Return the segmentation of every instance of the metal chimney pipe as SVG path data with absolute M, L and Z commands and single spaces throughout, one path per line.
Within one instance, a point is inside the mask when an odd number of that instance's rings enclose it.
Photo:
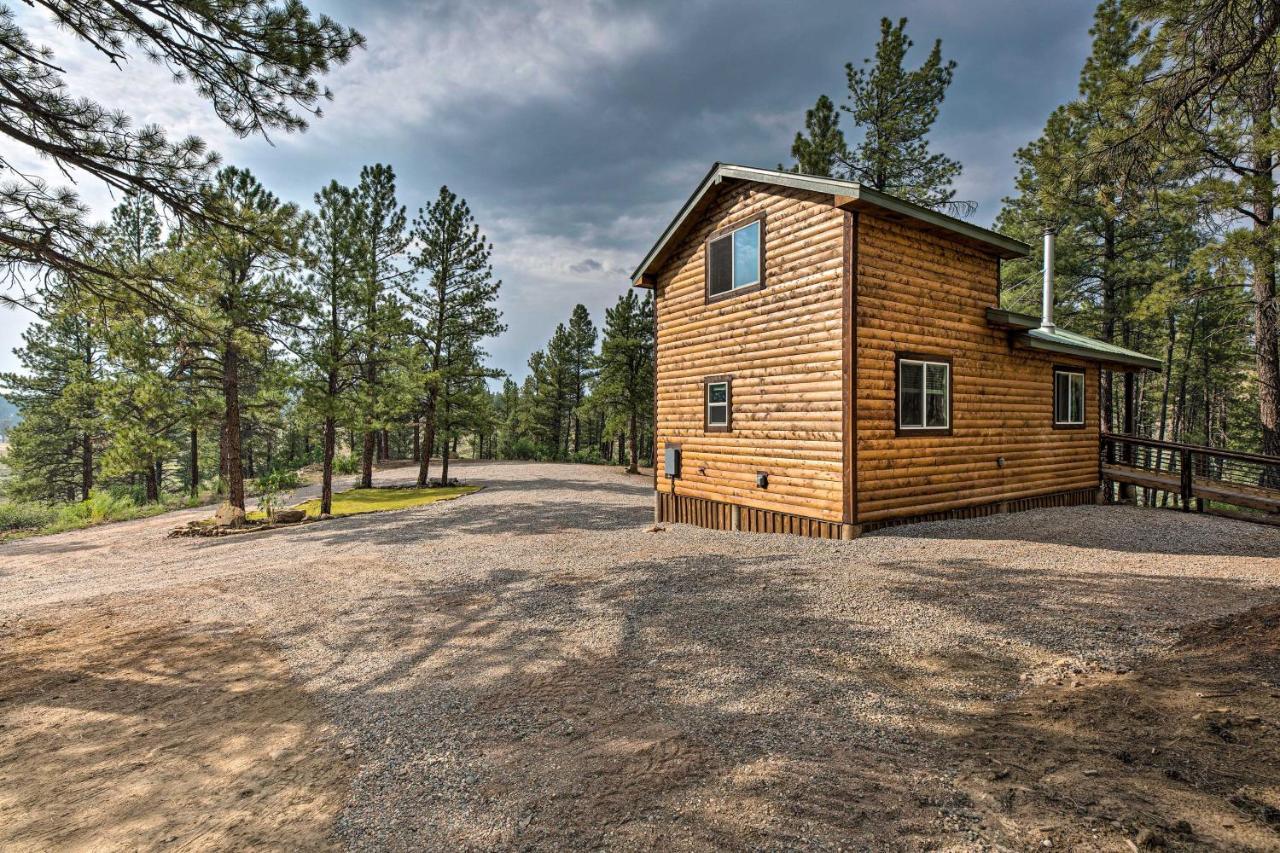
M 1056 328 L 1053 321 L 1054 281 L 1054 265 L 1055 233 L 1053 229 L 1047 228 L 1044 233 L 1044 260 L 1041 328 L 1051 332 Z

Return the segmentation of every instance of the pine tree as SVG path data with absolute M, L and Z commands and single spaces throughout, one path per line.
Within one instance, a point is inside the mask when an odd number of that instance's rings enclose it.
M 490 261 L 492 246 L 487 242 L 465 201 L 443 185 L 434 204 L 420 211 L 413 224 L 414 251 L 413 270 L 422 279 L 421 286 L 408 292 L 414 319 L 414 335 L 425 357 L 421 396 L 425 439 L 418 475 L 418 486 L 428 485 L 430 456 L 439 437 L 451 437 L 460 411 L 465 413 L 475 380 L 498 375 L 483 365 L 485 354 L 479 345 L 484 338 L 499 334 L 505 329 L 495 304 L 501 282 L 494 278 Z M 448 445 L 446 441 L 442 455 L 442 480 L 447 479 Z
M 360 290 L 361 324 L 362 403 L 359 409 L 362 422 L 363 440 L 360 485 L 364 488 L 372 487 L 372 470 L 376 446 L 397 395 L 391 393 L 389 371 L 404 357 L 398 345 L 407 328 L 404 313 L 405 307 L 397 296 L 409 273 L 406 255 L 413 237 L 407 227 L 406 209 L 397 202 L 394 170 L 390 166 L 376 164 L 362 168 L 354 196 L 358 220 L 359 256 L 356 268 Z
M 126 72 L 134 50 L 170 69 L 176 78 L 191 80 L 222 122 L 240 136 L 305 129 L 307 114 L 319 115 L 319 103 L 331 95 L 316 82 L 332 65 L 344 63 L 364 39 L 325 16 L 313 16 L 302 3 L 237 0 L 216 3 L 161 0 L 145 3 L 72 2 L 68 0 L 36 0 L 28 5 L 47 11 L 67 34 L 104 59 L 102 70 Z M 134 124 L 125 115 L 73 94 L 53 53 L 33 43 L 7 7 L 0 11 L 0 71 L 8 95 L 0 103 L 0 131 L 28 157 L 45 157 L 63 174 L 79 173 L 119 191 L 138 191 L 154 197 L 172 211 L 197 218 L 208 214 L 203 186 L 216 160 L 195 137 L 171 142 L 158 127 Z M 167 302 L 152 276 L 129 278 L 102 274 L 97 230 L 88 220 L 88 211 L 70 189 L 53 187 L 14 168 L 10 157 L 0 168 L 5 179 L 0 187 L 0 261 L 12 272 L 27 265 L 59 272 L 61 277 L 39 282 L 56 290 L 69 279 L 101 297 L 144 299 L 161 311 Z
M 1277 309 L 1277 267 L 1280 257 L 1276 220 L 1278 193 L 1276 171 L 1280 158 L 1280 9 L 1272 0 L 1133 0 L 1123 7 L 1138 22 L 1135 62 L 1106 81 L 1105 91 L 1123 105 L 1126 93 L 1139 98 L 1135 109 L 1105 110 L 1091 141 L 1087 163 L 1110 170 L 1132 183 L 1151 184 L 1153 172 L 1173 157 L 1186 158 L 1201 176 L 1197 194 L 1218 226 L 1230 231 L 1216 247 L 1221 264 L 1242 263 L 1247 267 L 1262 452 L 1280 456 L 1280 313 Z
M 103 415 L 101 403 L 106 361 L 105 318 L 99 301 L 80 295 L 66 286 L 45 304 L 46 319 L 31 325 L 23 334 L 24 345 L 14 351 L 23 372 L 0 375 L 5 397 L 18 408 L 23 420 L 8 433 L 10 447 L 4 463 L 14 472 L 10 490 L 16 496 L 51 502 L 87 498 L 94 487 L 98 468 L 97 449 L 103 441 Z
M 902 65 L 912 42 L 905 34 L 906 17 L 895 24 L 883 17 L 874 66 L 868 58 L 861 69 L 846 63 L 849 103 L 842 108 L 862 132 L 862 140 L 843 161 L 844 174 L 868 186 L 930 208 L 947 208 L 972 213 L 973 204 L 955 201 L 952 183 L 961 174 L 961 164 L 943 155 L 930 152 L 927 136 L 938 116 L 940 105 L 953 78 L 955 61 L 942 62 L 940 40 L 936 40 L 922 66 L 909 72 Z
M 278 199 L 245 170 L 229 167 L 220 171 L 211 192 L 210 207 L 218 212 L 218 223 L 200 229 L 184 248 L 177 264 L 185 269 L 193 311 L 186 331 L 203 351 L 200 364 L 203 374 L 219 386 L 222 400 L 222 466 L 231 507 L 245 509 L 244 467 L 242 457 L 242 388 L 248 365 L 260 360 L 273 342 L 283 336 L 283 326 L 297 318 L 299 298 L 287 277 L 299 253 L 297 208 Z
M 357 265 L 360 260 L 360 218 L 353 191 L 333 181 L 315 195 L 316 212 L 306 220 L 306 254 L 311 272 L 304 280 L 306 320 L 304 335 L 296 346 L 303 358 L 304 399 L 320 416 L 322 423 L 322 475 L 321 514 L 332 512 L 332 483 L 338 422 L 350 412 L 351 393 L 360 380 L 361 312 L 360 291 Z
M 599 388 L 601 396 L 626 419 L 629 438 L 629 452 L 628 473 L 637 473 L 639 461 L 639 435 L 642 421 L 652 413 L 654 383 L 654 332 L 652 295 L 647 295 L 642 302 L 633 289 L 628 289 L 613 307 L 607 310 L 600 359 Z
M 805 112 L 805 132 L 797 132 L 790 152 L 795 163 L 790 171 L 824 177 L 837 177 L 850 156 L 843 133 L 839 127 L 839 114 L 830 98 L 825 94 L 819 96 L 814 107 Z
M 572 452 L 576 457 L 581 447 L 581 433 L 582 407 L 586 397 L 589 384 L 595 377 L 595 349 L 598 335 L 597 330 L 585 305 L 579 304 L 573 308 L 567 329 L 568 341 L 568 368 L 572 378 Z

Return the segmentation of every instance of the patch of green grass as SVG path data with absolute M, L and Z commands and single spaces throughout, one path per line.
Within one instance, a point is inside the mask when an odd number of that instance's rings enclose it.
M 345 516 L 415 507 L 452 499 L 478 491 L 481 486 L 457 486 L 453 487 L 425 488 L 408 487 L 396 488 L 357 488 L 333 494 L 332 515 Z M 320 511 L 320 498 L 315 498 L 296 505 L 294 508 L 305 510 L 310 518 L 318 518 Z M 265 514 L 255 511 L 247 514 L 249 520 L 265 520 Z

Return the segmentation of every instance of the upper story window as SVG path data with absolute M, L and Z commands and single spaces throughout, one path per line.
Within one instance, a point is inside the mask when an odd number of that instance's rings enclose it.
M 704 425 L 705 431 L 729 431 L 731 427 L 731 379 L 727 377 L 708 377 L 704 382 Z
M 757 288 L 762 285 L 763 267 L 763 217 L 757 217 L 753 221 L 715 233 L 707 242 L 707 299 L 723 297 L 748 288 Z
M 1054 426 L 1083 427 L 1085 420 L 1085 375 L 1083 370 L 1074 368 L 1054 367 Z
M 948 433 L 951 428 L 951 364 L 948 358 L 936 356 L 920 356 L 912 354 L 899 354 L 897 362 L 897 427 L 899 433 L 915 434 Z

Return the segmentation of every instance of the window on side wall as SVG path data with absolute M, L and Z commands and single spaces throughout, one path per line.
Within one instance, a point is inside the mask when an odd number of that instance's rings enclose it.
M 1059 427 L 1083 427 L 1085 422 L 1085 372 L 1079 368 L 1054 367 L 1054 426 Z
M 952 412 L 951 397 L 951 360 L 945 357 L 909 354 L 900 354 L 897 359 L 897 430 L 899 434 L 946 434 L 950 432 Z
M 726 432 L 731 430 L 732 416 L 732 399 L 731 388 L 732 380 L 728 377 L 708 377 L 704 382 L 704 429 L 709 432 Z
M 763 218 L 758 218 L 750 222 L 727 230 L 712 236 L 707 245 L 707 299 L 723 298 L 736 292 L 762 287 L 763 275 L 762 253 L 763 237 Z

